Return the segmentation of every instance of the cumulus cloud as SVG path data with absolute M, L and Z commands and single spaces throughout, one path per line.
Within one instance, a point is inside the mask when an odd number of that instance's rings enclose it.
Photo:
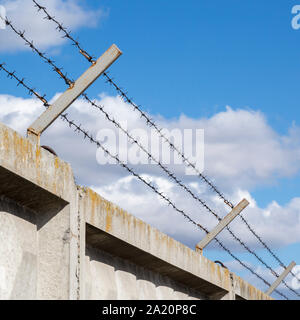
M 7 0 L 0 2 L 5 8 L 8 19 L 11 20 L 18 30 L 26 30 L 26 34 L 28 38 L 33 39 L 34 43 L 43 50 L 52 47 L 56 47 L 62 44 L 65 40 L 58 33 L 53 23 L 46 21 L 42 18 L 46 15 L 41 12 L 38 13 L 31 0 Z M 54 16 L 71 30 L 76 30 L 81 27 L 95 27 L 101 17 L 103 17 L 105 13 L 100 10 L 90 10 L 83 8 L 82 4 L 77 0 L 49 0 L 51 1 L 40 0 L 39 3 L 46 6 L 52 16 Z M 0 52 L 8 51 L 10 52 L 18 50 L 28 50 L 29 48 L 25 46 L 21 39 L 8 28 L 0 31 Z
M 40 103 L 34 99 L 29 99 L 25 100 L 22 98 L 15 97 L 8 95 L 0 95 L 1 115 L 1 122 L 7 124 L 15 130 L 21 133 L 24 133 L 26 128 L 38 113 L 41 113 L 43 110 Z
M 242 109 L 234 110 L 227 106 L 225 111 L 216 114 L 212 117 L 208 119 L 190 119 L 183 115 L 178 121 L 178 126 L 187 126 L 193 128 L 204 128 L 205 132 L 205 169 L 208 174 L 218 178 L 218 182 L 226 186 L 229 178 L 232 188 L 240 187 L 247 188 L 257 185 L 266 184 L 271 182 L 278 177 L 289 177 L 296 173 L 299 169 L 300 164 L 299 133 L 299 128 L 292 126 L 287 136 L 281 136 L 277 133 L 269 126 L 265 117 L 260 111 Z

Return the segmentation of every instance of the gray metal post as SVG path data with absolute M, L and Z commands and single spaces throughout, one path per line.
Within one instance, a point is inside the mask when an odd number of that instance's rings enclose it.
M 249 202 L 245 199 L 243 199 L 237 206 L 233 208 L 231 212 L 222 220 L 219 223 L 211 232 L 207 234 L 205 238 L 199 242 L 196 246 L 196 250 L 201 252 L 202 253 L 204 248 L 225 228 L 239 213 L 249 205 Z
M 27 130 L 28 137 L 35 143 L 39 144 L 40 137 L 41 133 L 49 127 L 57 118 L 63 112 L 95 81 L 122 53 L 114 43 L 88 70 L 83 73 L 79 79 L 69 88 L 44 112 L 41 115 Z
M 295 267 L 296 263 L 294 261 L 290 263 L 290 264 L 284 271 L 276 280 L 270 287 L 266 292 L 267 295 L 271 295 L 272 293 L 280 284 L 286 277 L 291 270 Z

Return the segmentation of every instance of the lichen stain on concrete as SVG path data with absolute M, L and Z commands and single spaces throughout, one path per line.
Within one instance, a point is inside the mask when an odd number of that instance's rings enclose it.
M 120 212 L 120 214 L 122 218 L 122 223 L 125 225 L 123 226 L 127 225 L 127 230 L 131 229 L 130 228 L 130 220 L 128 216 L 127 212 L 126 212 L 122 210 L 122 212 Z M 119 210 L 121 209 L 117 208 L 117 212 L 121 211 Z
M 138 228 L 141 233 L 144 234 L 145 234 L 145 230 L 146 232 L 145 227 L 145 222 L 144 224 L 141 220 L 137 220 L 138 224 Z
M 157 231 L 156 229 L 155 232 L 155 240 L 158 241 L 160 240 L 160 235 Z
M 7 130 L 3 130 L 3 144 L 6 155 L 7 154 L 9 153 L 10 146 L 8 132 Z
M 240 278 L 238 279 L 239 283 L 240 290 L 243 296 L 247 295 L 246 294 L 246 287 L 243 281 L 239 281 L 242 280 Z
M 118 213 L 117 211 L 116 213 L 115 207 L 112 203 L 103 199 L 100 200 L 103 202 L 104 202 L 105 212 L 105 228 L 106 232 L 111 232 L 112 230 L 112 219 L 114 214 Z
M 106 226 L 105 228 L 106 232 L 110 232 L 112 229 L 112 217 L 111 212 L 108 211 L 106 214 Z
M 252 299 L 254 299 L 254 295 L 255 297 L 254 293 L 254 289 L 249 283 L 248 288 L 248 296 Z
M 23 164 L 26 160 L 28 156 L 29 151 L 28 142 L 29 141 L 25 142 L 16 132 L 13 132 L 13 143 L 15 152 L 17 156 L 16 157 L 16 161 L 22 160 L 21 161 Z
M 223 283 L 225 288 L 228 290 L 230 290 L 231 284 L 230 277 L 230 273 L 228 269 L 224 269 L 223 272 L 224 270 L 224 274 L 222 278 L 221 279 Z
M 210 272 L 211 274 L 215 274 L 215 265 L 213 263 L 209 263 L 210 265 Z
M 57 182 L 61 183 L 62 190 L 64 190 L 65 186 L 64 185 L 65 181 L 68 181 L 68 166 L 65 165 L 67 164 L 63 162 L 57 157 L 55 157 L 54 160 L 54 166 L 55 178 L 52 185 L 52 188 L 55 193 L 57 193 Z M 63 175 L 63 177 L 61 180 L 60 175 Z
M 92 189 L 88 188 L 87 191 L 89 200 L 91 201 L 91 222 L 94 223 L 95 223 L 95 213 L 97 206 L 98 208 L 99 202 L 99 198 L 98 196 Z
M 221 276 L 222 278 L 221 273 L 221 267 L 217 266 L 217 275 L 220 280 L 221 280 Z
M 41 151 L 40 147 L 36 146 L 35 156 L 35 160 L 36 170 L 37 168 L 36 172 L 36 176 L 38 184 L 41 184 L 41 174 L 39 168 L 40 170 L 41 158 Z
M 54 163 L 55 169 L 58 169 L 60 166 L 60 162 L 58 157 L 55 157 Z

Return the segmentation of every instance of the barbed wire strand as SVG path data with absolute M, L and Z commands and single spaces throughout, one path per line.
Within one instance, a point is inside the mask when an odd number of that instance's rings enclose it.
M 94 56 L 90 55 L 87 51 L 82 48 L 78 40 L 76 40 L 71 36 L 71 32 L 67 30 L 67 28 L 63 26 L 63 24 L 56 20 L 55 17 L 50 15 L 45 7 L 40 5 L 36 0 L 32 0 L 39 11 L 43 11 L 47 15 L 43 18 L 53 21 L 57 25 L 56 29 L 60 32 L 63 32 L 64 34 L 63 38 L 68 38 L 79 51 L 89 62 L 93 64 L 95 63 Z M 179 153 L 185 164 L 194 169 L 195 171 L 202 180 L 207 183 L 214 192 L 218 194 L 221 199 L 228 205 L 232 208 L 235 206 L 230 201 L 224 197 L 224 196 L 218 189 L 209 179 L 196 169 L 195 165 L 189 162 L 181 151 Z M 262 245 L 279 264 L 282 268 L 286 269 L 286 266 L 281 260 L 270 248 L 254 230 L 246 219 L 243 215 L 239 215 L 239 217 L 243 222 L 251 233 L 255 236 Z M 127 94 L 114 82 L 112 78 L 108 76 L 108 73 L 104 73 L 104 76 L 110 84 L 114 86 L 118 93 L 124 100 L 132 105 L 136 109 L 138 107 L 131 98 L 128 98 Z M 146 121 L 148 125 L 155 128 L 158 133 L 160 134 L 161 138 L 171 146 L 173 144 L 161 134 L 162 129 L 159 129 L 149 117 L 141 110 L 139 110 L 141 115 Z M 291 271 L 290 272 L 299 282 L 300 279 Z M 178 153 L 178 148 L 174 148 L 174 150 Z
M 75 132 L 83 134 L 83 138 L 88 140 L 102 150 L 119 164 L 136 178 L 142 182 L 158 195 L 162 199 L 170 206 L 196 227 L 208 234 L 210 232 L 200 224 L 196 222 L 182 209 L 178 209 L 176 205 L 165 195 L 155 187 L 152 183 L 147 181 L 126 164 L 120 160 L 118 154 L 114 155 L 107 149 L 86 130 L 81 127 L 83 126 L 77 124 L 72 120 L 67 117 L 67 113 L 60 115 L 61 119 L 69 124 L 69 127 L 75 127 Z M 19 78 L 15 75 L 15 71 L 11 72 L 6 68 L 4 67 L 4 63 L 0 64 L 0 69 L 6 72 L 8 77 L 15 79 L 17 82 L 17 86 L 21 85 L 28 90 L 28 94 L 33 95 L 41 101 L 46 108 L 49 107 L 49 102 L 45 99 L 45 95 L 42 96 L 35 91 L 35 89 L 31 88 L 24 82 L 24 78 Z M 268 287 L 271 284 L 268 282 L 250 267 L 243 262 L 231 252 L 228 248 L 224 246 L 222 242 L 216 237 L 215 240 L 219 246 L 244 267 L 266 284 Z M 277 290 L 275 290 L 279 295 L 288 300 L 289 298 Z

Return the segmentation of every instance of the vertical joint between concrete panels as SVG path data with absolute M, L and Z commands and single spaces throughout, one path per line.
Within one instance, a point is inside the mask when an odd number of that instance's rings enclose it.
M 80 265 L 80 259 L 81 245 L 80 240 L 81 242 L 81 223 L 80 210 L 78 205 L 77 216 L 77 224 L 78 222 L 77 231 L 78 235 L 77 244 L 77 300 L 81 299 L 80 298 L 80 274 L 81 270 Z

